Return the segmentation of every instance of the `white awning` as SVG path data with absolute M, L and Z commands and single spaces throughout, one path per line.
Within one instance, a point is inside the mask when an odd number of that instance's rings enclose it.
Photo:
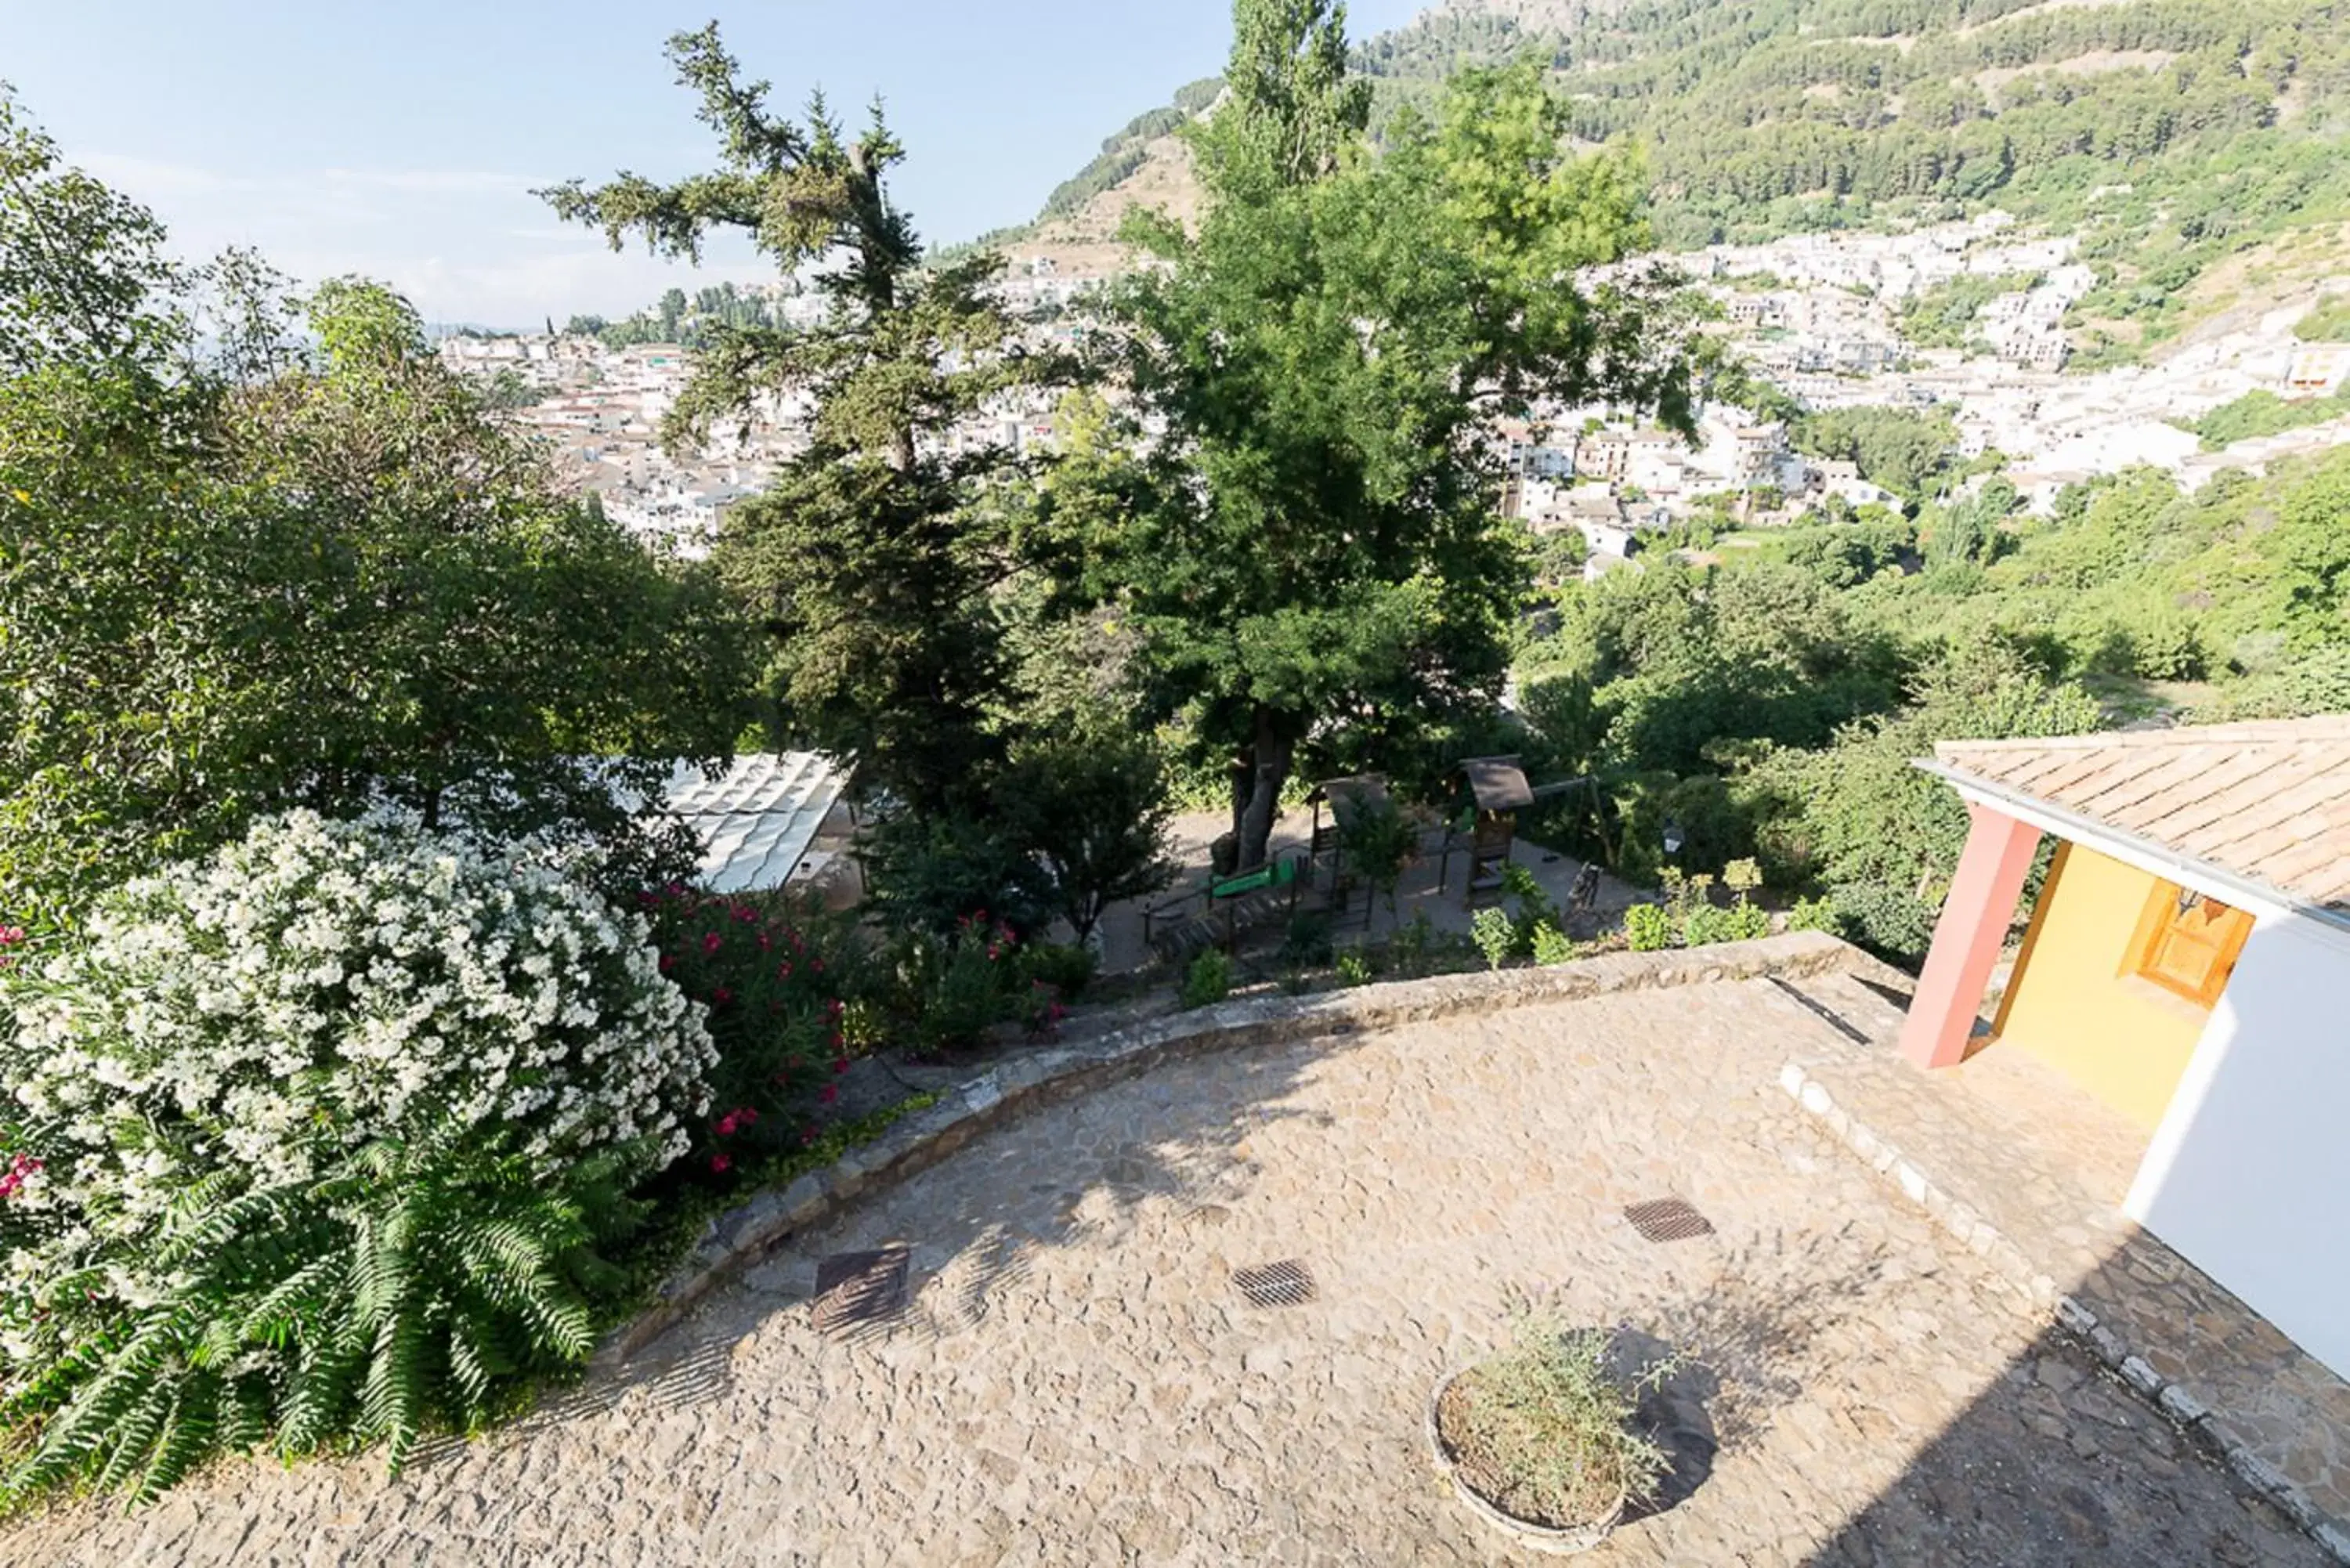
M 727 772 L 713 781 L 691 765 L 681 763 L 671 776 L 665 807 L 691 825 L 706 843 L 701 880 L 712 891 L 723 894 L 781 888 L 797 867 L 847 784 L 847 774 L 815 753 L 737 754 Z

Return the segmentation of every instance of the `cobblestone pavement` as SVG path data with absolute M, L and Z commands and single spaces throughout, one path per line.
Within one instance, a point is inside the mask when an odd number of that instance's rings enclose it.
M 2064 1292 L 2079 1299 L 2168 1381 L 2178 1381 L 2223 1417 L 2243 1445 L 2281 1471 L 2336 1521 L 2350 1521 L 2350 1386 L 2210 1277 L 2122 1215 L 2118 1209 L 2150 1136 L 2046 1064 L 2021 1050 L 1989 1044 L 1955 1070 L 1926 1075 L 1911 1070 L 1888 1050 L 1899 1023 L 1898 996 L 1887 998 L 1853 976 L 1825 976 L 1800 981 L 1802 990 L 1887 1047 L 1825 1062 L 1814 1075 L 1851 1114 L 1910 1158 L 1950 1195 L 1974 1207 Z
M 2317 1548 L 2263 1512 L 2067 1342 L 2038 1330 L 2003 1284 L 1810 1127 L 1773 1083 L 1779 1063 L 1856 1049 L 1767 981 L 1607 996 L 1293 1047 L 1195 1057 L 1004 1126 L 757 1268 L 619 1374 L 500 1438 L 428 1452 L 395 1484 L 365 1464 L 226 1467 L 133 1519 L 75 1509 L 0 1533 L 7 1563 L 647 1563 L 1462 1564 L 1519 1562 L 1437 1484 L 1423 1445 L 1425 1397 L 1440 1371 L 1500 1342 L 1513 1299 L 1541 1293 L 1591 1324 L 1630 1324 L 1690 1357 L 1655 1407 L 1678 1459 L 1664 1492 L 1589 1561 L 1596 1564 L 2318 1564 Z M 806 1304 L 822 1257 L 899 1241 L 911 1248 L 913 1300 L 895 1323 L 827 1336 Z M 1620 1210 L 1669 1193 L 1710 1217 L 1714 1233 L 1662 1246 L 1639 1240 Z M 1311 1273 L 1313 1300 L 1255 1307 L 1234 1290 L 1233 1271 L 1285 1260 Z

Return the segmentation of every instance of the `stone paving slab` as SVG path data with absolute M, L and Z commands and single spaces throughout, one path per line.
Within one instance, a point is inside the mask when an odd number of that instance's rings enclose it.
M 0 1529 L 0 1561 L 26 1563 L 1516 1563 L 1438 1486 L 1421 1444 L 1426 1394 L 1441 1370 L 1501 1342 L 1512 1302 L 1538 1293 L 1593 1324 L 1627 1323 L 1689 1352 L 1670 1411 L 1678 1469 L 1659 1500 L 1589 1561 L 1598 1564 L 2318 1564 L 2319 1552 L 2020 1303 L 1991 1269 L 1898 1199 L 1790 1105 L 1773 1079 L 1781 1061 L 1854 1049 L 1766 979 L 1597 996 L 1180 1059 L 991 1128 L 938 1163 L 800 1234 L 642 1354 L 514 1431 L 429 1450 L 395 1483 L 367 1463 L 224 1466 L 132 1519 L 80 1506 Z M 822 1258 L 907 1245 L 912 1298 L 903 1315 L 853 1334 L 819 1334 L 808 1304 Z M 1665 1195 L 1689 1199 L 1715 1233 L 1660 1246 L 1639 1239 L 1622 1209 Z M 1236 1270 L 1296 1261 L 1316 1286 L 1302 1305 L 1254 1306 L 1233 1287 Z
M 1989 1047 L 1952 1072 L 1921 1075 L 1898 1058 L 1884 1015 L 1870 1012 L 1864 981 L 1848 974 L 1795 980 L 1802 992 L 1869 1024 L 1875 1048 L 1814 1057 L 1806 1068 L 1837 1107 L 1926 1175 L 1943 1194 L 1982 1218 L 2018 1255 L 2015 1272 L 2075 1299 L 2164 1385 L 2177 1384 L 2212 1417 L 2219 1442 L 2243 1449 L 2290 1481 L 2350 1541 L 2350 1386 L 2190 1262 L 2126 1219 L 2116 1207 L 2148 1135 L 2053 1069 L 2021 1053 Z

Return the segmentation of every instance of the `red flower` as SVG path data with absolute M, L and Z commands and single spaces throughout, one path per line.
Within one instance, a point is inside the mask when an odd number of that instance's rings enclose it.
M 717 931 L 713 930 L 704 934 L 702 940 L 702 950 L 706 955 L 713 955 L 723 947 L 723 939 Z
M 721 986 L 714 989 L 712 998 L 712 1006 L 724 1006 L 732 1002 L 733 993 L 726 987 Z
M 733 1162 L 729 1157 L 722 1153 L 712 1155 L 710 1158 L 710 1168 L 714 1173 L 723 1173 L 731 1168 Z
M 832 1064 L 832 1071 L 837 1075 L 844 1074 L 848 1070 L 850 1064 L 848 1056 L 844 1055 L 835 1059 Z
M 818 1137 L 818 1129 L 816 1125 L 811 1124 L 804 1127 L 802 1135 L 802 1141 L 804 1146 L 813 1144 Z
M 659 964 L 659 971 L 665 974 L 672 971 L 676 962 L 675 955 L 664 953 L 660 956 Z
M 824 968 L 823 961 L 819 958 L 810 960 L 811 972 L 821 973 Z
M 731 1137 L 740 1126 L 737 1113 L 731 1112 L 717 1120 L 714 1126 L 715 1134 L 720 1137 Z
M 780 962 L 777 972 L 778 979 L 786 980 L 790 978 L 793 972 L 793 967 L 790 961 L 786 960 Z
M 828 1084 L 820 1092 L 818 1097 L 820 1103 L 832 1104 L 837 1100 L 839 1093 L 838 1085 Z
M 772 947 L 771 936 L 766 932 L 763 930 L 757 933 L 757 940 L 759 948 L 763 951 L 770 950 Z

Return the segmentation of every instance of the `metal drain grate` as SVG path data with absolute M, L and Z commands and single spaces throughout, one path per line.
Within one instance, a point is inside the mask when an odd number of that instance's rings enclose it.
M 818 1262 L 813 1313 L 814 1326 L 820 1332 L 834 1334 L 887 1322 L 905 1310 L 910 1251 L 902 1245 L 873 1251 L 834 1254 Z
M 1623 1212 L 1645 1240 L 1653 1242 L 1669 1242 L 1712 1233 L 1714 1229 L 1708 1220 L 1685 1200 L 1678 1198 L 1667 1198 L 1628 1205 Z
M 1247 1301 L 1257 1307 L 1280 1307 L 1304 1304 L 1316 1299 L 1316 1287 L 1311 1273 L 1299 1260 L 1284 1260 L 1263 1265 L 1235 1269 L 1232 1281 Z

